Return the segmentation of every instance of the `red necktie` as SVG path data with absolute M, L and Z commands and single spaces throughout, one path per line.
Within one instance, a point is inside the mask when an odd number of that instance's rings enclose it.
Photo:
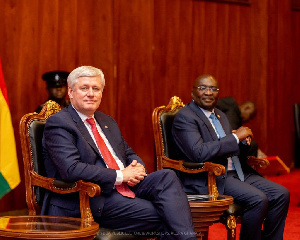
M 95 121 L 93 118 L 90 118 L 86 120 L 91 126 L 92 131 L 103 158 L 109 168 L 117 170 L 120 170 L 119 166 L 118 166 L 116 161 L 113 157 L 111 153 L 107 147 L 103 139 L 99 133 L 96 126 Z M 123 182 L 121 185 L 115 185 L 116 190 L 122 195 L 127 197 L 134 198 L 135 196 L 134 192 L 131 191 L 126 183 Z

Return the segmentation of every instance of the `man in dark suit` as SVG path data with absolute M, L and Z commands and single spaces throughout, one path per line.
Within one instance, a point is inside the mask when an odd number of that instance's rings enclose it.
M 185 106 L 175 117 L 172 130 L 175 141 L 182 155 L 181 157 L 187 161 L 200 162 L 210 161 L 224 165 L 226 169 L 225 175 L 217 177 L 217 186 L 220 193 L 234 197 L 234 201 L 242 206 L 244 210 L 240 235 L 240 239 L 258 240 L 261 239 L 270 239 L 279 240 L 283 238 L 284 226 L 289 204 L 289 191 L 282 186 L 268 180 L 261 176 L 249 166 L 246 163 L 247 150 L 253 136 L 250 129 L 243 126 L 233 131 L 225 114 L 215 107 L 218 98 L 219 92 L 218 82 L 210 75 L 202 75 L 195 80 L 191 94 L 193 99 L 190 103 Z M 203 193 L 207 192 L 207 176 L 201 173 L 199 174 L 181 174 L 180 177 L 184 185 L 185 191 L 196 193 Z M 263 232 L 261 230 L 263 224 Z
M 94 219 L 102 227 L 135 233 L 139 232 L 162 233 L 162 239 L 196 239 L 189 206 L 186 195 L 176 174 L 170 170 L 162 170 L 147 174 L 143 162 L 123 138 L 116 122 L 109 116 L 97 110 L 100 104 L 105 83 L 104 75 L 100 69 L 88 66 L 82 66 L 72 71 L 68 77 L 68 92 L 71 105 L 50 117 L 47 121 L 44 132 L 43 143 L 46 169 L 48 177 L 53 177 L 66 181 L 76 181 L 81 179 L 99 184 L 101 188 L 101 195 L 90 199 L 90 205 Z M 80 216 L 78 195 L 74 194 L 64 195 L 57 195 L 53 193 L 47 193 L 42 208 L 42 214 L 78 217 Z

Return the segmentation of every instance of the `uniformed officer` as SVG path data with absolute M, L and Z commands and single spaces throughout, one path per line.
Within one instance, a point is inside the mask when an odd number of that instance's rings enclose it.
M 42 75 L 42 79 L 47 82 L 47 90 L 49 95 L 47 100 L 52 100 L 56 102 L 63 108 L 69 105 L 70 101 L 65 99 L 67 92 L 67 78 L 69 74 L 69 72 L 63 71 L 49 71 L 51 72 L 47 72 Z M 43 104 L 42 104 L 34 111 L 38 113 L 42 110 L 43 105 Z

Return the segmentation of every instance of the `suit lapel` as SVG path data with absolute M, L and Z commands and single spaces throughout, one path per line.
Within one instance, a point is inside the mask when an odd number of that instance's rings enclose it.
M 122 161 L 122 156 L 119 155 L 118 146 L 116 142 L 113 134 L 110 129 L 111 125 L 109 121 L 107 121 L 107 118 L 102 118 L 100 112 L 95 112 L 95 114 L 94 116 L 96 120 L 100 126 L 103 132 L 110 144 L 118 158 Z
M 74 108 L 70 105 L 68 108 L 68 110 L 74 122 L 78 129 L 81 133 L 84 138 L 96 153 L 100 156 L 104 163 L 106 163 L 105 162 L 99 150 L 87 129 L 86 128 L 85 124 L 84 124 Z M 110 129 L 111 124 L 107 120 L 102 117 L 101 116 L 100 112 L 96 111 L 94 115 L 95 118 L 98 123 L 114 151 L 120 160 L 122 160 L 122 156 L 119 155 L 119 153 L 116 142 L 115 143 L 114 137 Z
M 221 115 L 222 117 L 221 113 L 223 113 L 219 110 L 215 108 L 215 113 L 221 124 L 223 129 L 226 134 L 226 135 L 231 134 L 231 132 L 227 125 L 226 126 L 226 122 L 223 116 L 222 118 Z
M 113 148 L 115 149 L 112 134 L 109 127 L 110 125 L 106 120 L 102 118 L 100 113 L 96 111 L 94 116 L 96 120 L 100 126 L 107 139 L 110 143 Z
M 218 137 L 215 131 L 210 122 L 206 116 L 200 108 L 199 108 L 192 100 L 188 106 L 190 107 L 190 108 L 200 119 L 205 124 L 213 139 L 214 140 L 218 140 Z
M 103 158 L 102 157 L 94 141 L 90 135 L 85 125 L 82 121 L 81 119 L 74 108 L 70 105 L 68 108 L 68 110 L 70 114 L 71 115 L 74 122 L 78 129 L 81 133 L 84 138 L 93 149 L 96 153 L 98 153 L 101 158 Z

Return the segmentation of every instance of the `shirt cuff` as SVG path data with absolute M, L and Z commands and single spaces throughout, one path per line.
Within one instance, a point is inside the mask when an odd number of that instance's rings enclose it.
M 231 134 L 236 138 L 237 142 L 237 144 L 239 144 L 239 140 L 236 134 L 234 133 Z
M 116 170 L 117 175 L 115 183 L 115 185 L 121 185 L 123 181 L 123 174 L 121 170 Z

